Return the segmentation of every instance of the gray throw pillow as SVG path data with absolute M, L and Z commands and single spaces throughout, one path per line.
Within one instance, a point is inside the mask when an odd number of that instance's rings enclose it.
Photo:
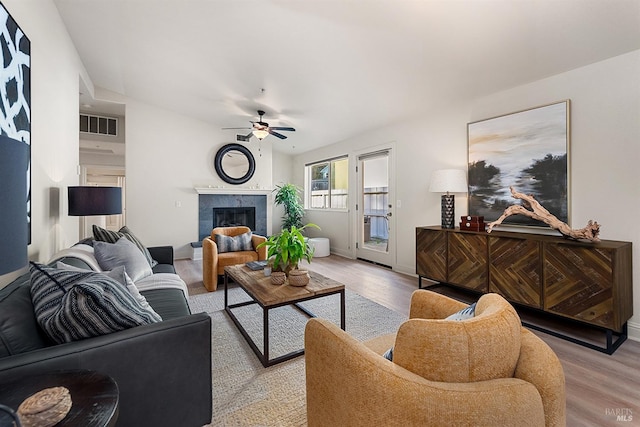
M 35 315 L 40 326 L 53 341 L 59 344 L 107 334 L 137 326 L 158 322 L 162 320 L 155 312 L 145 310 L 121 284 L 104 274 L 90 271 L 82 272 L 63 270 L 32 263 L 30 270 L 31 274 L 31 294 Z
M 94 238 L 95 240 L 110 243 L 116 243 L 121 237 L 125 237 L 137 246 L 140 251 L 144 254 L 151 267 L 157 266 L 158 262 L 152 258 L 150 253 L 146 247 L 131 231 L 127 226 L 124 226 L 117 232 L 105 229 L 94 224 L 92 227 Z
M 153 259 L 149 251 L 143 243 L 133 233 L 127 226 L 123 226 L 118 232 L 122 234 L 139 248 L 145 256 L 149 263 L 151 267 L 155 266 L 159 263 Z
M 219 253 L 227 252 L 246 251 L 250 251 L 254 250 L 252 243 L 252 232 L 251 231 L 235 236 L 228 236 L 219 234 L 215 234 L 215 239 L 217 247 Z
M 109 243 L 98 241 L 94 242 L 94 253 L 97 261 L 101 269 L 106 270 L 112 270 L 119 266 L 124 266 L 127 273 L 134 282 L 153 274 L 151 267 L 142 253 L 135 244 L 123 237 L 119 239 L 116 243 Z

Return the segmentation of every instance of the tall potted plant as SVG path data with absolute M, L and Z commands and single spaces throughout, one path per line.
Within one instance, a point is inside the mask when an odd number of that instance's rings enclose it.
M 302 190 L 294 184 L 288 183 L 281 185 L 276 185 L 274 203 L 283 206 L 284 210 L 282 229 L 290 229 L 295 226 L 298 230 L 304 229 L 302 219 L 304 215 L 304 207 L 301 200 L 300 194 Z

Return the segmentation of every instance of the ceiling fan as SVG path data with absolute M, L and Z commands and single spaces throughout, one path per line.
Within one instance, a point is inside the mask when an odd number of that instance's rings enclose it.
M 270 127 L 269 124 L 263 121 L 262 116 L 266 113 L 261 110 L 257 110 L 258 115 L 260 116 L 259 121 L 256 122 L 252 121 L 249 122 L 252 123 L 252 127 L 234 128 L 223 128 L 223 130 L 240 129 L 250 129 L 252 130 L 249 134 L 245 135 L 237 135 L 237 140 L 246 142 L 249 141 L 252 136 L 256 136 L 260 141 L 270 134 L 277 137 L 281 139 L 285 139 L 288 137 L 275 131 L 295 131 L 295 129 L 291 127 Z

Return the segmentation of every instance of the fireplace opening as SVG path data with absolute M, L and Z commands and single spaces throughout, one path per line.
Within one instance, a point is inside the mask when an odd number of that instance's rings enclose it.
M 213 209 L 213 227 L 222 227 L 245 226 L 249 227 L 253 232 L 255 229 L 255 207 L 217 207 Z

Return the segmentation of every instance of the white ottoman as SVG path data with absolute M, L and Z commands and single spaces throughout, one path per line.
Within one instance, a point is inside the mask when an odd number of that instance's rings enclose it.
M 315 249 L 313 257 L 325 257 L 330 255 L 330 242 L 329 238 L 317 237 L 319 238 L 309 238 L 309 244 Z
M 193 242 L 190 244 L 191 250 L 191 259 L 194 260 L 202 260 L 203 256 L 202 251 L 202 242 Z

